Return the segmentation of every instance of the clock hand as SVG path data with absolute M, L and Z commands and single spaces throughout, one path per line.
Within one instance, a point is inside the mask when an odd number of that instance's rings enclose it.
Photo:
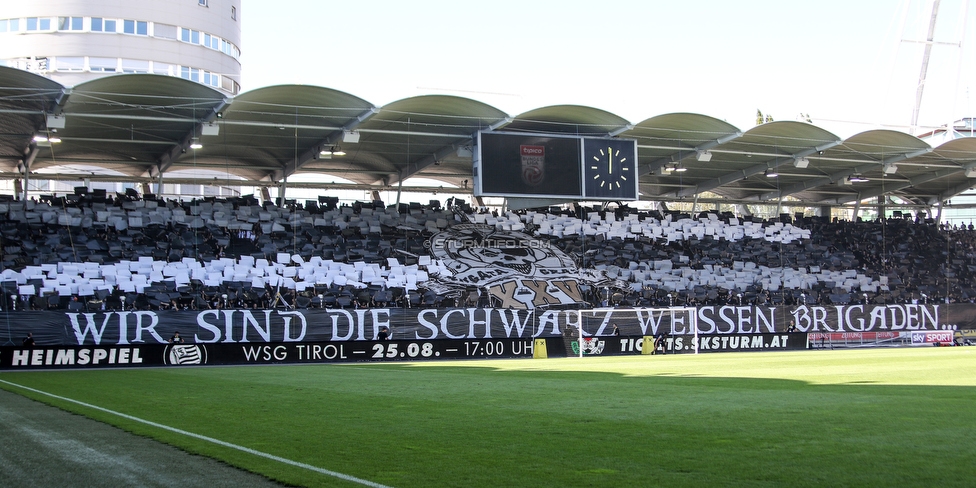
M 612 167 L 613 163 L 612 159 L 613 155 L 612 150 L 609 146 L 608 148 L 608 175 L 613 173 L 612 172 Z

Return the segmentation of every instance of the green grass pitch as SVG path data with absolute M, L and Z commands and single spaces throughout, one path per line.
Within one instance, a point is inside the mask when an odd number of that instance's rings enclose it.
M 976 347 L 937 348 L 891 349 L 549 359 L 242 367 L 215 367 L 1 373 L 1 379 L 285 458 L 394 487 L 615 486 L 973 486 L 976 441 Z M 303 486 L 356 486 L 338 479 L 0 384 L 4 388 L 291 484 Z

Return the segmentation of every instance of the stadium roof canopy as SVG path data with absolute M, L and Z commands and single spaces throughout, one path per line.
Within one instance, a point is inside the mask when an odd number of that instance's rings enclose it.
M 241 180 L 232 183 L 248 186 L 272 186 L 293 175 L 305 173 L 327 174 L 354 182 L 353 188 L 387 189 L 410 177 L 423 177 L 470 189 L 474 135 L 484 130 L 530 133 L 555 133 L 630 138 L 638 140 L 641 200 L 675 201 L 709 195 L 733 203 L 774 203 L 789 196 L 808 205 L 839 205 L 891 195 L 909 204 L 931 206 L 970 188 L 976 175 L 976 138 L 959 138 L 934 147 L 911 135 L 889 130 L 869 130 L 844 140 L 810 123 L 787 121 L 765 123 L 745 131 L 706 115 L 679 113 L 660 115 L 635 123 L 597 108 L 570 105 L 543 107 L 514 117 L 481 102 L 461 97 L 434 95 L 408 98 L 379 107 L 350 94 L 318 86 L 294 85 L 264 87 L 229 98 L 205 85 L 173 77 L 144 74 L 123 74 L 105 77 L 69 88 L 25 71 L 0 67 L 0 178 L 20 178 L 25 167 L 46 179 L 135 181 L 204 182 L 193 170 L 212 170 Z M 78 166 L 106 169 L 102 174 L 79 173 Z M 35 141 L 37 135 L 60 139 L 58 143 Z

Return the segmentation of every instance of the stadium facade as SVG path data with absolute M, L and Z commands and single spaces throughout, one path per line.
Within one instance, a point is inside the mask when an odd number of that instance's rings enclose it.
M 73 86 L 96 78 L 119 73 L 150 73 L 179 77 L 206 85 L 232 96 L 240 91 L 241 0 L 157 0 L 146 2 L 36 0 L 32 2 L 9 2 L 0 14 L 0 64 L 40 74 L 66 86 Z

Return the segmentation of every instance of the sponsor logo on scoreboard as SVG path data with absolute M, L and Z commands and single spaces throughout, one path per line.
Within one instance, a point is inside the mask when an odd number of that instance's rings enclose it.
M 537 186 L 543 182 L 545 178 L 545 147 L 538 145 L 520 145 L 521 165 L 521 173 L 523 182 L 530 186 Z

